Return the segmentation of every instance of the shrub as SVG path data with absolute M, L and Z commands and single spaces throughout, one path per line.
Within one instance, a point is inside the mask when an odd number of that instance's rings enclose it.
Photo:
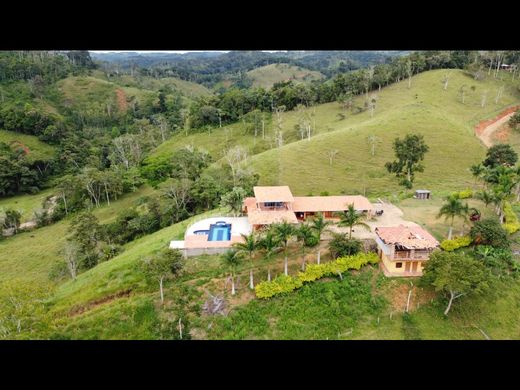
M 473 190 L 469 189 L 468 189 L 457 192 L 453 192 L 451 195 L 451 197 L 458 199 L 463 199 L 472 198 L 473 196 Z
M 446 251 L 450 252 L 455 250 L 456 249 L 469 246 L 472 242 L 472 238 L 469 236 L 461 236 L 455 238 L 451 240 L 443 240 L 440 245 L 441 248 Z
M 335 258 L 346 256 L 351 256 L 357 254 L 362 249 L 362 244 L 360 240 L 356 239 L 348 239 L 345 235 L 341 234 L 334 234 L 333 238 L 329 244 L 329 248 L 331 255 Z
M 505 202 L 504 207 L 505 221 L 504 226 L 503 224 L 505 230 L 510 234 L 514 233 L 520 229 L 520 223 L 514 210 L 509 202 Z
M 488 219 L 483 219 L 475 223 L 470 230 L 470 235 L 474 243 L 478 245 L 488 245 L 500 248 L 509 248 L 509 242 L 506 231 L 496 218 L 486 218 Z

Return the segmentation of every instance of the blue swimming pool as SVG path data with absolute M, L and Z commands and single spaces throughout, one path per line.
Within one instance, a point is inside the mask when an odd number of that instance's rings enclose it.
M 208 241 L 229 241 L 231 238 L 231 224 L 226 224 L 218 223 L 216 224 L 212 224 L 211 223 L 208 237 Z

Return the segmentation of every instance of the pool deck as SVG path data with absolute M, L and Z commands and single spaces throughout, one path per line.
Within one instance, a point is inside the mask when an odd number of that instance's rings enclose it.
M 241 234 L 248 235 L 253 231 L 247 217 L 214 217 L 198 221 L 188 227 L 185 234 L 184 241 L 171 241 L 170 248 L 183 250 L 186 255 L 197 255 L 201 251 L 204 253 L 214 253 L 209 251 L 214 250 L 219 251 L 229 248 L 234 244 L 243 241 Z M 231 239 L 223 241 L 208 241 L 208 235 L 204 234 L 196 234 L 193 232 L 200 230 L 209 230 L 211 225 L 223 220 L 226 224 L 231 224 Z
M 199 236 L 194 234 L 195 231 L 200 230 L 209 230 L 211 224 L 214 224 L 219 221 L 223 221 L 231 225 L 231 237 L 236 236 L 240 237 L 242 233 L 247 235 L 251 233 L 252 229 L 247 217 L 212 217 L 214 218 L 209 218 L 196 222 L 187 229 L 185 235 L 185 239 L 189 236 Z M 202 235 L 203 238 L 208 236 Z

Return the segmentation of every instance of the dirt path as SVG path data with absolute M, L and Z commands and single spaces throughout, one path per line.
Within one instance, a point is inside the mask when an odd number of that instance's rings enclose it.
M 484 128 L 483 132 L 479 135 L 478 135 L 486 147 L 490 148 L 493 144 L 492 139 L 493 139 L 493 135 L 496 131 L 500 129 L 501 126 L 508 122 L 508 121 L 514 114 L 515 113 L 510 113 Z

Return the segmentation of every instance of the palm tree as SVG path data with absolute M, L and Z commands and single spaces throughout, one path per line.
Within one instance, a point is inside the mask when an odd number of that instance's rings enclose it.
M 451 218 L 451 221 L 448 236 L 448 240 L 451 240 L 452 236 L 453 225 L 455 217 L 460 217 L 465 219 L 469 211 L 469 207 L 467 203 L 463 205 L 460 199 L 455 197 L 449 196 L 445 204 L 443 204 L 438 214 L 437 218 L 444 216 L 446 220 Z
M 322 241 L 321 240 L 322 233 L 328 230 L 327 228 L 331 223 L 330 221 L 326 221 L 324 218 L 322 213 L 317 213 L 316 217 L 312 220 L 310 227 L 317 232 L 317 234 L 318 240 Z
M 250 289 L 254 289 L 253 272 L 253 257 L 254 253 L 259 247 L 258 242 L 253 232 L 252 231 L 249 235 L 241 234 L 244 241 L 242 242 L 236 243 L 232 246 L 237 249 L 239 252 L 248 254 L 250 262 Z
M 276 251 L 276 250 L 280 248 L 280 243 L 276 236 L 271 229 L 266 232 L 264 236 L 259 242 L 259 246 L 263 249 L 266 259 L 269 260 Z M 269 262 L 268 269 L 268 281 L 271 281 L 271 266 Z
M 362 217 L 356 211 L 353 204 L 348 204 L 348 210 L 344 213 L 340 214 L 341 219 L 337 226 L 343 227 L 348 226 L 349 228 L 349 239 L 351 239 L 352 231 L 354 226 L 361 226 L 370 231 L 370 226 L 365 223 L 361 221 Z
M 479 164 L 473 165 L 470 168 L 470 170 L 472 174 L 475 178 L 475 185 L 479 179 L 481 179 L 486 169 L 480 162 Z
M 491 192 L 484 190 L 477 193 L 477 198 L 481 200 L 485 205 L 486 207 L 490 204 L 493 203 L 493 195 Z
M 288 274 L 288 261 L 287 256 L 288 242 L 291 237 L 295 234 L 295 227 L 286 221 L 283 222 L 273 225 L 274 232 L 278 240 L 283 244 L 284 254 L 284 272 L 287 277 Z
M 311 228 L 317 232 L 318 238 L 318 243 L 319 245 L 319 241 L 321 241 L 321 237 L 324 231 L 328 231 L 330 230 L 326 227 L 332 224 L 331 223 L 331 222 L 325 220 L 322 213 L 317 213 L 316 217 L 312 220 L 311 224 Z M 319 265 L 320 261 L 320 251 L 319 246 L 318 246 L 317 257 L 317 262 Z
M 311 227 L 306 224 L 302 224 L 296 231 L 297 238 L 301 245 L 302 255 L 302 271 L 306 270 L 305 269 L 305 251 L 306 247 L 311 246 L 316 242 L 312 242 L 314 235 Z
M 232 284 L 232 289 L 231 294 L 235 296 L 235 283 L 234 279 L 236 274 L 236 269 L 237 267 L 240 263 L 240 257 L 239 253 L 235 250 L 227 250 L 221 257 L 221 258 L 223 262 L 229 270 Z

